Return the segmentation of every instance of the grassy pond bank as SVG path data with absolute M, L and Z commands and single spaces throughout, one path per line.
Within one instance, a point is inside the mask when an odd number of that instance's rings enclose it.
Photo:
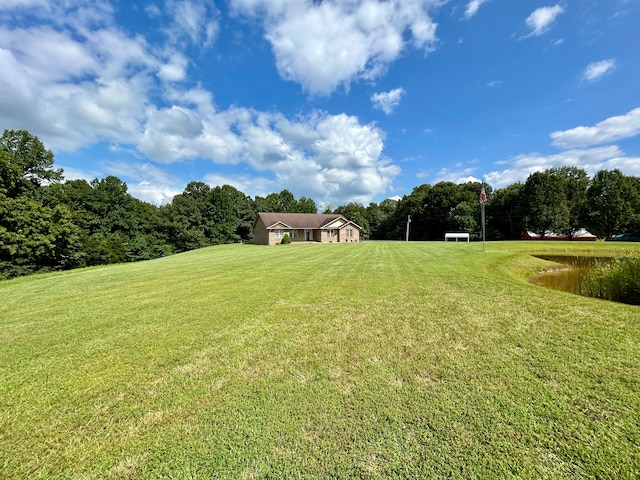
M 543 271 L 535 275 L 532 280 L 535 284 L 567 292 L 640 306 L 640 254 L 632 252 L 612 257 L 553 255 L 538 255 L 538 258 L 567 266 L 562 268 Z

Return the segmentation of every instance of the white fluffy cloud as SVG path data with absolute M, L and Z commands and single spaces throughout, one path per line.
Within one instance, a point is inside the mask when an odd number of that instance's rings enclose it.
M 113 25 L 109 8 L 101 3 L 92 8 L 81 5 L 42 2 L 42 6 L 32 4 L 30 12 L 35 17 L 45 19 L 28 27 L 11 27 L 9 23 L 0 25 L 0 122 L 15 128 L 25 128 L 41 135 L 53 150 L 71 150 L 103 140 L 127 142 L 133 141 L 139 131 L 148 89 L 149 75 L 159 66 L 159 59 L 151 55 L 144 39 L 127 35 Z
M 173 26 L 167 27 L 171 44 L 166 49 L 149 46 L 143 37 L 131 35 L 118 28 L 108 7 L 82 6 L 82 16 L 72 2 L 32 4 L 34 16 L 43 20 L 28 27 L 19 28 L 0 22 L 0 122 L 13 128 L 26 128 L 39 136 L 53 151 L 71 151 L 105 142 L 113 145 L 112 153 L 129 161 L 103 162 L 85 178 L 107 174 L 127 176 L 130 192 L 153 203 L 164 203 L 180 190 L 182 180 L 167 175 L 163 164 L 208 160 L 213 164 L 246 164 L 245 186 L 283 188 L 283 184 L 300 194 L 325 202 L 367 201 L 388 189 L 400 170 L 383 155 L 384 133 L 372 124 L 361 124 L 356 117 L 315 112 L 290 119 L 276 112 L 262 112 L 240 107 L 217 109 L 210 91 L 186 84 L 189 59 L 181 49 L 206 46 L 215 36 L 215 8 L 211 0 L 188 1 L 167 0 L 163 5 L 175 13 Z M 425 48 L 431 34 L 420 22 L 424 2 L 412 1 L 394 4 L 394 12 L 378 2 L 363 2 L 341 20 L 347 4 L 330 2 L 323 8 L 304 3 L 300 16 L 286 14 L 269 31 L 283 40 L 289 34 L 281 33 L 301 20 L 300 28 L 315 15 L 321 17 L 323 27 L 336 20 L 334 36 L 351 32 L 363 50 L 354 49 L 365 59 L 360 75 L 372 74 L 374 62 L 386 62 L 398 55 L 408 28 L 415 43 Z M 152 4 L 145 11 L 153 17 L 158 11 Z M 69 178 L 84 176 L 76 167 Z M 293 2 L 283 7 L 286 11 L 298 9 Z M 330 39 L 318 30 L 322 43 Z M 337 62 L 348 65 L 351 59 L 341 58 Z M 352 73 L 344 71 L 340 78 L 348 78 Z M 178 24 L 182 33 L 172 30 Z
M 640 107 L 632 110 L 625 115 L 613 116 L 602 121 L 591 127 L 579 126 L 569 130 L 552 132 L 551 136 L 553 145 L 564 149 L 569 148 L 584 147 L 612 142 L 640 135 Z
M 525 179 L 532 173 L 539 172 L 555 167 L 570 166 L 582 168 L 591 176 L 601 170 L 608 170 L 619 169 L 627 175 L 640 176 L 640 158 L 627 156 L 623 150 L 617 145 L 602 145 L 604 144 L 640 135 L 640 108 L 636 108 L 625 115 L 608 118 L 592 127 L 578 127 L 568 130 L 553 132 L 551 136 L 553 145 L 560 148 L 560 152 L 546 155 L 538 153 L 521 154 L 504 162 L 508 167 L 504 169 L 491 172 L 485 178 L 495 188 L 500 188 Z
M 585 149 L 576 149 L 564 151 L 557 154 L 545 155 L 534 153 L 518 155 L 507 162 L 508 168 L 491 172 L 485 176 L 486 181 L 495 188 L 501 188 L 519 181 L 524 181 L 529 174 L 539 171 L 543 171 L 553 167 L 572 166 L 584 169 L 590 177 L 600 170 L 605 170 L 621 169 L 627 175 L 640 176 L 640 158 L 627 156 L 618 146 L 608 146 Z
M 600 170 L 619 169 L 632 176 L 640 176 L 640 158 L 627 156 L 620 146 L 608 143 L 640 135 L 640 107 L 622 115 L 608 118 L 591 127 L 580 126 L 569 130 L 552 132 L 551 136 L 553 145 L 559 148 L 560 152 L 551 154 L 531 153 L 518 155 L 501 163 L 505 165 L 504 169 L 491 172 L 484 177 L 495 188 L 501 188 L 519 181 L 523 181 L 532 173 L 562 166 L 573 166 L 584 169 L 591 177 Z M 453 181 L 466 175 L 477 173 L 473 168 L 440 171 L 440 176 Z
M 533 12 L 530 15 L 526 20 L 526 24 L 531 30 L 528 36 L 538 36 L 548 31 L 551 26 L 560 14 L 564 13 L 564 8 L 559 4 L 556 5 L 538 8 Z
M 614 69 L 616 64 L 615 59 L 609 59 L 591 63 L 590 63 L 585 69 L 582 75 L 582 81 L 595 81 L 599 79 L 605 75 L 609 73 Z
M 482 4 L 487 2 L 489 0 L 470 0 L 468 4 L 467 5 L 465 12 L 465 18 L 468 19 L 474 16 L 477 12 Z
M 457 165 L 455 168 L 441 168 L 436 175 L 435 182 L 453 182 L 457 184 L 464 183 L 471 181 L 480 181 L 473 175 L 477 173 L 477 168 L 473 167 L 465 167 Z
M 502 163 L 507 168 L 493 171 L 483 177 L 495 188 L 501 188 L 517 182 L 525 181 L 528 176 L 534 172 L 543 171 L 553 167 L 572 166 L 584 169 L 590 177 L 602 170 L 608 170 L 619 169 L 627 175 L 640 176 L 640 158 L 627 156 L 623 150 L 617 145 L 607 145 L 588 148 L 574 148 L 551 154 L 530 153 L 518 155 Z M 450 177 L 458 177 L 465 173 L 474 172 L 473 168 L 458 172 L 448 172 Z
M 309 0 L 232 0 L 232 6 L 236 13 L 263 19 L 266 37 L 271 44 L 279 73 L 285 79 L 300 83 L 304 89 L 313 94 L 327 95 L 341 85 L 348 87 L 351 81 L 359 79 L 373 79 L 379 76 L 389 64 L 399 57 L 410 41 L 416 49 L 431 50 L 436 39 L 436 25 L 429 15 L 428 10 L 438 4 L 438 0 L 391 0 L 384 2 L 373 0 L 327 0 L 320 2 Z
M 168 13 L 173 20 L 173 23 L 164 28 L 172 44 L 178 44 L 188 40 L 191 44 L 206 47 L 210 46 L 213 42 L 219 30 L 218 11 L 212 0 L 165 0 L 163 12 Z M 156 5 L 146 8 L 147 13 L 152 16 L 159 14 L 159 10 Z
M 395 109 L 396 109 L 405 93 L 404 88 L 396 88 L 386 92 L 374 93 L 371 98 L 374 108 L 381 110 L 387 115 L 391 115 Z
M 184 80 L 186 77 L 186 71 L 189 61 L 185 56 L 179 53 L 173 53 L 167 62 L 160 66 L 157 74 L 160 79 L 166 82 L 178 82 Z
M 331 115 L 317 112 L 292 121 L 279 114 L 255 113 L 235 126 L 240 131 L 243 142 L 240 154 L 255 170 L 272 170 L 281 184 L 295 185 L 306 195 L 325 203 L 333 201 L 341 203 L 351 201 L 368 202 L 376 194 L 386 191 L 400 172 L 399 168 L 391 163 L 383 154 L 384 134 L 373 125 L 361 125 L 357 118 L 345 114 Z

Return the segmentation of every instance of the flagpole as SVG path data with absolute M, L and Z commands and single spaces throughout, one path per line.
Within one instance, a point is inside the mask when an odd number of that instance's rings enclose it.
M 487 200 L 486 192 L 484 186 L 484 179 L 482 183 L 479 199 L 481 206 L 481 215 L 482 233 L 483 249 L 483 253 L 485 250 L 485 240 L 486 236 L 485 219 L 485 204 Z
M 482 203 L 481 210 L 482 234 L 483 238 L 483 252 L 485 252 L 485 207 L 484 203 Z
M 406 230 L 406 240 L 408 243 L 409 239 L 409 235 L 411 219 L 409 214 L 408 216 Z

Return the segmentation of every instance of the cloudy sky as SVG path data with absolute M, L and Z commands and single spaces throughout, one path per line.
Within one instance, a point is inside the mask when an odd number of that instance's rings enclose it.
M 67 179 L 119 176 L 135 196 L 156 204 L 167 202 L 193 180 L 215 185 L 229 184 L 254 197 L 289 188 L 296 196 L 312 197 L 320 206 L 373 201 L 408 194 L 417 185 L 445 180 L 460 182 L 485 178 L 495 189 L 526 178 L 531 172 L 561 165 L 574 165 L 589 171 L 618 168 L 628 175 L 640 176 L 640 41 L 636 30 L 640 22 L 640 0 L 564 0 L 553 2 L 517 0 L 0 0 L 0 129 L 26 129 L 40 138 L 53 152 Z

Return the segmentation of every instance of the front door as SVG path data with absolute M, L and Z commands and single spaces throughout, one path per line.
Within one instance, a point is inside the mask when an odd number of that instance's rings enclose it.
M 312 234 L 312 230 L 306 229 L 305 232 L 305 240 L 308 241 L 312 241 L 313 239 Z

